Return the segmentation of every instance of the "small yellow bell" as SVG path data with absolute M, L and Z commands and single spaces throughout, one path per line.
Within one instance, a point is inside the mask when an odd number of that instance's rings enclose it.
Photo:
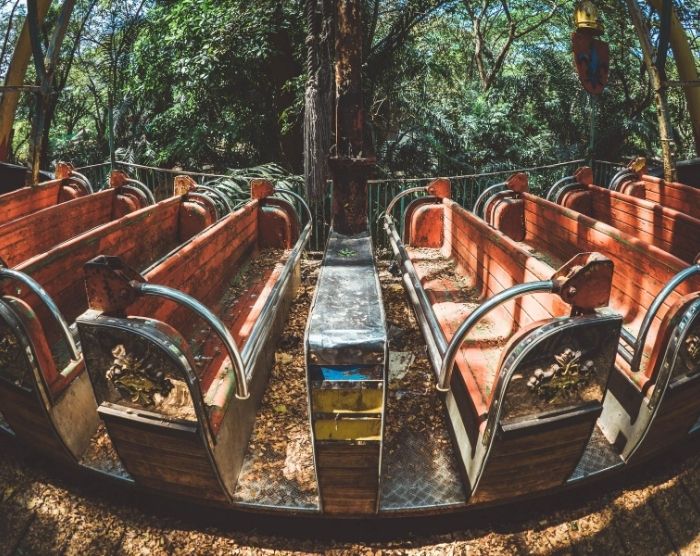
M 598 11 L 594 3 L 588 0 L 583 0 L 577 4 L 574 15 L 574 21 L 577 31 L 579 30 L 591 33 L 595 35 L 599 35 L 603 33 L 603 27 L 598 17 Z

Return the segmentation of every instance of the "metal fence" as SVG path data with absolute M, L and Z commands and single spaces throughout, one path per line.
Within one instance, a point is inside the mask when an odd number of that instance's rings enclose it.
M 555 181 L 573 174 L 577 168 L 588 162 L 580 159 L 555 164 L 530 168 L 511 169 L 494 172 L 449 177 L 452 184 L 452 195 L 454 200 L 470 210 L 478 197 L 485 188 L 505 180 L 510 175 L 516 172 L 526 172 L 529 177 L 530 190 L 536 194 L 543 194 Z M 386 207 L 393 197 L 406 188 L 427 185 L 433 178 L 370 180 L 368 186 L 370 227 L 377 249 L 388 248 L 388 242 L 381 223 L 381 217 Z M 161 200 L 172 194 L 174 176 L 186 174 L 192 176 L 199 184 L 229 177 L 224 175 L 156 168 L 119 161 L 116 166 L 126 171 L 134 178 L 142 182 L 153 191 L 156 199 Z M 323 251 L 330 227 L 331 215 L 331 187 L 322 202 L 312 204 L 312 211 L 314 218 L 313 235 L 308 248 L 312 251 Z M 592 161 L 595 183 L 606 186 L 617 171 L 622 168 L 623 164 L 604 161 Z M 77 169 L 87 176 L 96 189 L 103 187 L 107 180 L 110 170 L 109 162 Z M 401 200 L 396 210 L 403 210 L 412 199 L 408 198 Z

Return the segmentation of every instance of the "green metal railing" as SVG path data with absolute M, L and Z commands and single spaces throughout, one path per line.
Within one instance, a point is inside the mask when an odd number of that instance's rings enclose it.
M 512 169 L 486 173 L 447 177 L 451 180 L 453 199 L 464 207 L 471 209 L 479 195 L 489 186 L 503 181 L 514 172 L 526 172 L 529 177 L 530 190 L 536 194 L 544 194 L 553 183 L 562 178 L 573 174 L 577 168 L 588 162 L 580 159 L 555 164 L 530 168 Z M 390 179 L 369 180 L 368 187 L 370 227 L 377 249 L 388 248 L 388 240 L 380 223 L 380 218 L 391 199 L 404 189 L 427 184 L 435 178 Z M 172 194 L 173 180 L 176 175 L 188 174 L 199 183 L 211 182 L 213 180 L 230 178 L 224 175 L 156 168 L 119 161 L 116 166 L 126 171 L 134 178 L 142 182 L 152 190 L 157 200 L 161 200 Z M 314 219 L 312 238 L 307 249 L 313 251 L 323 251 L 330 227 L 331 215 L 331 186 L 322 202 L 311 203 L 311 208 Z M 592 166 L 596 183 L 606 187 L 617 171 L 624 165 L 605 161 L 593 161 Z M 77 169 L 89 178 L 96 190 L 105 186 L 110 170 L 109 162 Z M 411 199 L 402 199 L 397 210 L 403 211 Z M 247 190 L 241 190 L 241 199 L 247 198 Z M 294 191 L 302 195 L 304 191 Z

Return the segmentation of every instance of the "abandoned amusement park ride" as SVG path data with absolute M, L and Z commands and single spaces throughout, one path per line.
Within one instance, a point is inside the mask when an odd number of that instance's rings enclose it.
M 108 187 L 98 191 L 69 164 L 59 164 L 51 180 L 0 195 L 0 412 L 3 431 L 20 443 L 73 470 L 133 489 L 214 509 L 335 518 L 400 517 L 456 512 L 556 493 L 624 472 L 679 444 L 695 442 L 700 421 L 700 189 L 649 175 L 639 159 L 605 183 L 596 183 L 588 166 L 553 184 L 542 198 L 529 192 L 527 174 L 519 173 L 484 190 L 472 207 L 455 203 L 448 178 L 404 190 L 388 204 L 381 220 L 395 259 L 391 271 L 398 276 L 423 338 L 448 431 L 433 431 L 419 442 L 398 436 L 395 450 L 386 450 L 385 417 L 397 399 L 387 396 L 391 340 L 368 219 L 367 181 L 375 160 L 364 156 L 359 2 L 338 1 L 336 60 L 336 145 L 329 162 L 333 176 L 333 220 L 310 307 L 303 341 L 308 420 L 305 424 L 313 451 L 312 497 L 282 474 L 255 475 L 249 461 L 261 453 L 252 432 L 300 278 L 300 265 L 312 232 L 312 215 L 303 198 L 264 180 L 252 180 L 249 201 L 234 207 L 215 190 L 178 175 L 172 196 L 157 202 L 148 187 L 119 170 L 111 173 Z M 599 93 L 607 78 L 607 52 L 593 14 L 581 11 L 574 46 L 584 86 Z

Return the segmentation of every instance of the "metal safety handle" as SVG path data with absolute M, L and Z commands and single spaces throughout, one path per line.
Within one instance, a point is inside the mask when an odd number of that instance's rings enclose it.
M 69 327 L 60 310 L 46 290 L 36 281 L 26 274 L 9 268 L 0 262 L 0 277 L 17 281 L 29 288 L 39 299 L 49 311 L 58 324 L 71 353 L 71 358 L 74 362 L 80 359 L 80 354 L 74 339 L 70 331 Z
M 488 187 L 480 194 L 475 203 L 472 212 L 476 215 L 483 219 L 486 216 L 482 212 L 488 204 L 487 199 L 490 200 L 494 196 L 504 191 L 508 190 L 507 182 L 503 182 Z
M 633 356 L 630 365 L 632 372 L 638 372 L 642 357 L 644 352 L 644 348 L 651 324 L 664 302 L 677 287 L 682 283 L 693 276 L 700 274 L 700 262 L 696 258 L 696 263 L 681 271 L 675 275 L 657 295 L 646 313 L 641 325 L 638 336 L 634 342 Z M 633 336 L 627 332 L 625 340 L 629 341 Z
M 208 323 L 221 340 L 230 357 L 236 379 L 236 398 L 243 400 L 248 399 L 250 395 L 248 389 L 245 368 L 238 346 L 229 331 L 214 313 L 194 298 L 176 289 L 160 285 L 145 283 L 133 283 L 133 287 L 143 296 L 150 296 L 161 297 L 182 305 L 191 310 Z
M 442 392 L 448 392 L 450 388 L 450 382 L 457 354 L 462 344 L 473 327 L 486 315 L 500 305 L 512 299 L 536 292 L 547 292 L 554 293 L 555 285 L 552 280 L 548 280 L 519 284 L 497 294 L 490 298 L 476 309 L 462 322 L 449 343 L 443 358 L 437 385 L 437 389 Z
M 147 198 L 150 204 L 156 204 L 156 201 L 154 195 L 148 187 L 144 183 L 134 179 L 130 178 L 125 178 L 124 181 L 129 184 L 133 185 L 144 194 Z

